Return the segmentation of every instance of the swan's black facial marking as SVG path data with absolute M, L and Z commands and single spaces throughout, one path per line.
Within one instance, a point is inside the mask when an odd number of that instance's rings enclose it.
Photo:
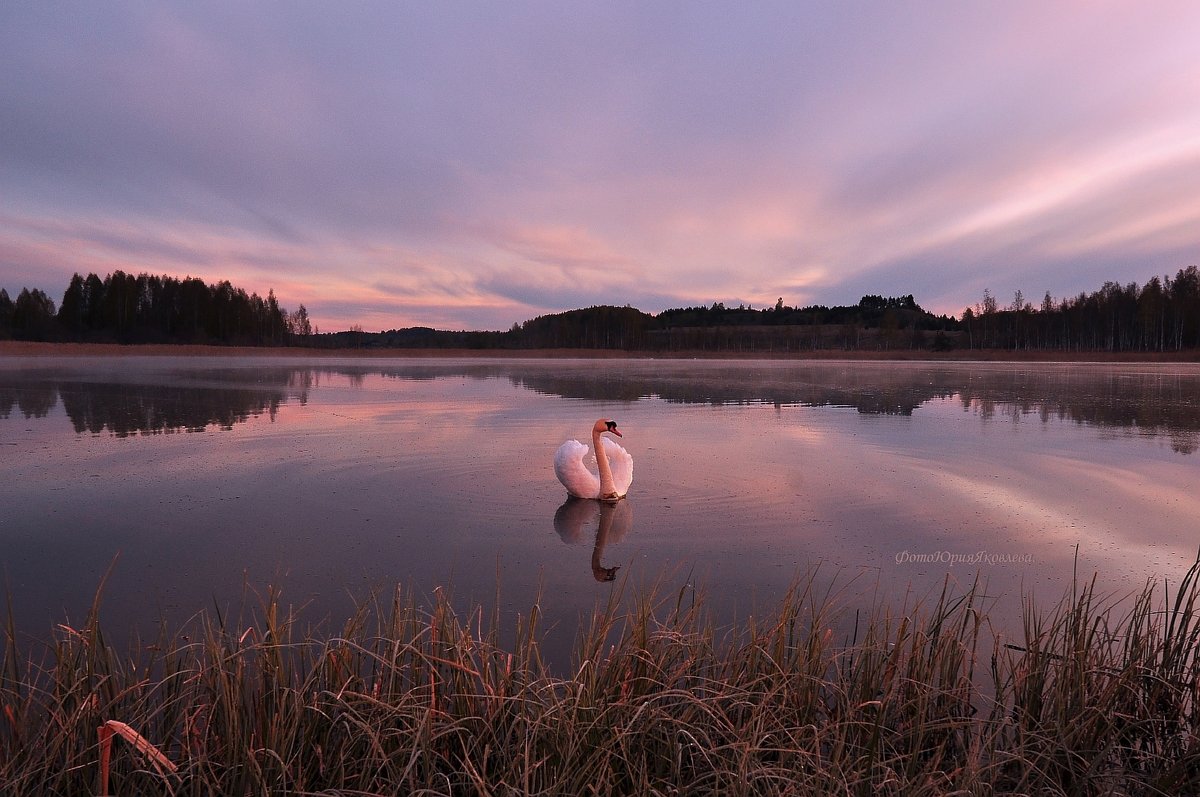
M 607 431 L 618 436 L 623 436 L 616 428 L 617 424 L 615 420 L 609 420 L 605 421 Z

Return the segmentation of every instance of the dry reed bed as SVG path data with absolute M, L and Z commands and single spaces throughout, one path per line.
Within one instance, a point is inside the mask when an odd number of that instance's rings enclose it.
M 501 649 L 496 615 L 456 614 L 438 592 L 427 609 L 400 591 L 385 605 L 369 600 L 332 639 L 301 636 L 272 593 L 248 628 L 213 616 L 190 641 L 172 633 L 123 655 L 106 642 L 94 612 L 82 630 L 62 629 L 42 658 L 18 651 L 10 623 L 0 679 L 0 790 L 11 795 L 96 794 L 107 786 L 119 794 L 615 794 L 1174 795 L 1200 792 L 1198 568 L 1172 590 L 1151 588 L 1120 604 L 1098 600 L 1093 583 L 1074 585 L 1059 607 L 1043 612 L 1027 607 L 1023 639 L 1009 644 L 992 634 L 975 589 L 892 611 L 883 605 L 858 623 L 853 639 L 834 641 L 837 600 L 810 575 L 797 583 L 774 613 L 719 632 L 692 593 L 657 590 L 600 608 L 580 634 L 572 676 L 554 676 L 540 658 L 537 607 L 517 621 L 516 642 Z

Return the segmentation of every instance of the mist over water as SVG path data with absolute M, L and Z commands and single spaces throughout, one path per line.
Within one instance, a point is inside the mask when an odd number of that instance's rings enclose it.
M 441 586 L 461 604 L 498 601 L 507 619 L 539 600 L 553 648 L 565 656 L 581 614 L 618 591 L 659 583 L 673 593 L 698 584 L 719 617 L 730 621 L 772 605 L 793 579 L 817 566 L 820 578 L 840 585 L 847 604 L 866 604 L 877 594 L 902 598 L 980 579 L 999 619 L 1019 624 L 1021 594 L 1053 601 L 1069 586 L 1073 568 L 1118 595 L 1151 579 L 1177 579 L 1196 556 L 1200 369 L 1190 365 L 984 364 L 641 360 L 375 360 L 115 357 L 0 359 L 0 550 L 14 614 L 23 633 L 42 637 L 55 623 L 81 623 L 107 570 L 101 617 L 111 637 L 151 627 L 158 617 L 179 623 L 203 609 L 236 612 L 244 596 L 274 585 L 308 622 L 338 627 L 357 599 L 402 587 L 424 596 Z M 586 442 L 597 417 L 617 418 L 636 466 L 630 495 L 615 511 L 569 501 L 550 468 L 554 450 L 569 436 Z

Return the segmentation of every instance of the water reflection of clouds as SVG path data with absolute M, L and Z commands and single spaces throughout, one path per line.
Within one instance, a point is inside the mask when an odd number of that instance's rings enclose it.
M 1040 495 L 1036 481 L 1015 483 L 1012 474 L 1001 476 L 995 472 L 968 475 L 950 472 L 946 468 L 927 465 L 921 468 L 931 482 L 936 484 L 946 503 L 942 509 L 949 510 L 952 501 L 962 504 L 959 515 L 1002 519 L 1011 539 L 1034 540 L 1036 535 L 1052 534 L 1056 529 L 1067 533 L 1072 540 L 1077 539 L 1080 518 L 1064 508 L 1061 494 L 1056 491 L 1053 497 Z M 982 530 L 993 539 L 997 530 L 989 522 Z M 1044 535 L 1037 541 L 1046 542 Z
M 1072 497 L 1085 521 L 1093 528 L 1111 529 L 1110 547 L 1114 542 L 1121 555 L 1132 555 L 1145 550 L 1147 545 L 1172 547 L 1186 554 L 1195 554 L 1195 523 L 1200 514 L 1200 498 L 1195 489 L 1196 471 L 1182 468 L 1169 461 L 1143 460 L 1136 468 L 1120 463 L 1076 459 L 1064 456 L 1042 457 L 1040 469 L 1035 475 L 1035 483 L 1056 486 L 1061 493 Z
M 1143 569 L 1175 550 L 1173 566 L 1186 567 L 1192 543 L 1194 518 L 1200 516 L 1200 502 L 1191 486 L 1194 475 L 1167 465 L 1133 468 L 1065 455 L 1029 453 L 1014 467 L 972 468 L 943 463 L 927 463 L 918 467 L 938 490 L 943 505 L 938 512 L 945 517 L 977 518 L 979 522 L 970 537 L 981 546 L 1014 545 L 1025 551 L 1038 552 L 1040 559 L 1063 559 L 1076 544 L 1094 566 L 1106 561 L 1105 569 Z
M 781 435 L 790 442 L 801 443 L 807 446 L 824 446 L 830 442 L 830 436 L 827 430 L 813 423 L 808 423 L 812 419 L 806 415 L 796 419 L 793 415 L 793 422 L 782 430 Z

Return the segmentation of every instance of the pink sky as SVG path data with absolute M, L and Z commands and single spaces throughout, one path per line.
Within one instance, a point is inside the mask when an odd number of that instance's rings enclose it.
M 0 288 L 40 287 L 58 301 L 73 272 L 143 271 L 224 280 L 263 294 L 271 288 L 288 309 L 304 303 L 319 327 L 501 329 L 540 314 L 596 304 L 629 304 L 650 312 L 692 304 L 853 304 L 864 293 L 912 294 L 929 310 L 957 314 L 988 289 L 1005 304 L 1018 288 L 1030 299 L 1096 290 L 1104 281 L 1138 282 L 1200 261 L 1200 6 L 1193 3 L 920 3 L 831 2 L 758 4 L 384 3 L 343 6 L 198 2 L 171 7 L 120 2 L 84 7 L 30 4 L 0 14 Z

